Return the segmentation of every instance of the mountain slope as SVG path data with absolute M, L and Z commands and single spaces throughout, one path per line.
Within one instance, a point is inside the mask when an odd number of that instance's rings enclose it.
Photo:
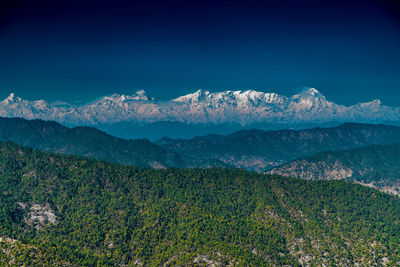
M 400 200 L 396 197 L 381 193 L 373 189 L 340 181 L 310 181 L 251 173 L 240 170 L 212 169 L 205 170 L 195 169 L 140 170 L 134 167 L 117 165 L 82 158 L 35 151 L 10 143 L 0 143 L 0 249 L 4 249 L 5 253 L 0 253 L 0 264 L 26 265 L 79 266 L 131 265 L 162 266 L 213 265 L 270 266 L 331 265 L 354 266 L 395 265 L 400 263 L 400 226 L 398 220 L 400 216 Z
M 193 157 L 202 158 L 217 159 L 234 166 L 246 168 L 252 170 L 263 171 L 272 166 L 276 166 L 295 159 L 314 154 L 318 152 L 329 150 L 341 150 L 355 148 L 373 144 L 388 144 L 400 142 L 400 127 L 380 125 L 346 123 L 338 127 L 324 128 L 317 128 L 302 130 L 285 130 L 271 131 L 251 130 L 241 131 L 228 135 L 211 135 L 184 140 L 185 139 L 173 139 L 165 138 L 155 142 L 167 150 Z
M 48 151 L 66 154 L 79 155 L 97 159 L 101 159 L 122 164 L 127 164 L 145 167 L 161 168 L 170 167 L 201 167 L 226 166 L 221 162 L 210 160 L 195 159 L 185 156 L 181 156 L 173 152 L 169 152 L 157 145 L 145 139 L 128 140 L 117 138 L 91 127 L 80 127 L 70 128 L 63 126 L 56 122 L 37 120 L 29 120 L 14 118 L 0 118 L 0 141 L 12 141 L 19 144 Z
M 376 123 L 400 121 L 400 111 L 398 107 L 385 106 L 378 100 L 351 106 L 339 105 L 329 101 L 317 89 L 311 88 L 291 97 L 283 96 L 273 93 L 258 92 L 253 90 L 241 91 L 226 91 L 213 93 L 202 90 L 167 101 L 158 101 L 147 96 L 143 90 L 139 91 L 132 95 L 122 95 L 114 94 L 83 105 L 75 105 L 55 103 L 49 103 L 43 100 L 32 101 L 24 100 L 12 94 L 0 103 L 0 116 L 7 117 L 22 117 L 28 119 L 37 119 L 54 120 L 70 126 L 85 125 L 95 126 L 126 122 L 136 125 L 141 125 L 158 122 L 179 122 L 187 124 L 215 125 L 228 124 L 246 126 L 261 124 L 275 124 L 288 125 L 317 124 L 333 122 L 365 122 Z
M 382 190 L 400 195 L 400 144 L 394 144 L 385 146 L 377 145 L 349 150 L 332 152 L 331 151 L 319 153 L 315 155 L 293 161 L 273 169 L 268 173 L 272 173 L 307 179 L 322 179 L 326 180 L 333 179 L 346 179 L 362 183 Z

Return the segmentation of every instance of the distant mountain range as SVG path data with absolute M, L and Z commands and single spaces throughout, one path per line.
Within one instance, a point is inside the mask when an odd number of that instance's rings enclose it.
M 317 89 L 311 88 L 291 97 L 287 97 L 274 93 L 265 93 L 252 90 L 244 91 L 228 91 L 213 93 L 202 90 L 167 101 L 158 101 L 147 96 L 143 90 L 139 91 L 132 95 L 124 95 L 114 94 L 84 105 L 75 105 L 55 103 L 49 103 L 44 100 L 30 101 L 21 99 L 12 93 L 4 101 L 0 102 L 0 116 L 7 117 L 20 117 L 28 119 L 36 119 L 53 120 L 69 126 L 86 125 L 106 127 L 119 123 L 128 123 L 132 125 L 143 125 L 160 122 L 178 122 L 188 125 L 237 125 L 241 127 L 247 127 L 253 125 L 283 125 L 287 126 L 310 124 L 317 124 L 333 122 L 360 122 L 367 123 L 400 122 L 400 111 L 398 107 L 391 107 L 383 105 L 380 100 L 349 106 L 339 105 L 329 101 Z
M 275 131 L 249 130 L 240 131 L 227 135 L 209 135 L 187 139 L 178 139 L 164 138 L 154 142 L 144 139 L 128 140 L 112 136 L 93 127 L 76 127 L 70 128 L 53 121 L 33 120 L 28 120 L 17 118 L 0 118 L 0 141 L 12 141 L 18 144 L 46 151 L 66 154 L 77 155 L 123 164 L 155 168 L 177 167 L 181 168 L 194 167 L 204 168 L 213 167 L 238 167 L 261 172 L 297 159 L 309 156 L 325 151 L 339 151 L 377 144 L 386 145 L 400 142 L 400 127 L 394 126 L 346 123 L 336 127 L 326 128 L 315 128 L 303 130 L 279 130 Z
M 100 159 L 121 164 L 134 165 L 142 167 L 160 168 L 173 167 L 198 167 L 205 168 L 209 167 L 226 166 L 225 164 L 217 160 L 206 160 L 179 155 L 174 152 L 169 152 L 146 139 L 126 140 L 109 135 L 92 127 L 80 127 L 68 128 L 56 122 L 39 120 L 28 120 L 17 118 L 0 118 L 0 141 L 12 141 L 18 144 L 46 151 L 74 155 L 78 155 L 96 159 Z
M 170 151 L 183 155 L 199 158 L 217 159 L 234 166 L 257 171 L 263 171 L 271 167 L 280 165 L 290 161 L 324 151 L 332 150 L 337 151 L 362 147 L 374 144 L 392 144 L 400 141 L 400 127 L 394 126 L 348 123 L 336 127 L 326 128 L 315 128 L 303 130 L 284 130 L 272 131 L 250 130 L 241 131 L 227 135 L 210 135 L 188 139 L 177 139 L 163 138 L 155 143 Z
M 400 143 L 389 145 L 376 145 L 360 148 L 342 151 L 330 151 L 318 153 L 312 156 L 295 160 L 273 169 L 267 173 L 269 173 L 295 177 L 304 179 L 325 180 L 339 180 L 344 179 L 353 181 L 388 192 L 400 195 Z

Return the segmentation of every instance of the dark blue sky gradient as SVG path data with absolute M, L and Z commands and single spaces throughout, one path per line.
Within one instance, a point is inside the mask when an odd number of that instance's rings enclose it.
M 36 0 L 6 0 L 0 15 L 0 97 L 5 98 L 12 90 L 22 98 L 73 101 L 86 101 L 115 92 L 129 94 L 144 88 L 149 95 L 161 99 L 167 99 L 191 92 L 200 88 L 216 91 L 230 89 L 251 89 L 275 92 L 290 96 L 305 87 L 315 87 L 331 100 L 341 104 L 349 104 L 381 98 L 384 104 L 400 106 L 400 20 L 399 5 L 394 1 L 316 1 L 306 0 L 254 1 L 160 1 L 144 0 L 140 1 Z

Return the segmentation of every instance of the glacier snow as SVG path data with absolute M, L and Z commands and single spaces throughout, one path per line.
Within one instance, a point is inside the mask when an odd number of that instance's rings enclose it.
M 202 90 L 167 101 L 159 101 L 146 95 L 145 91 L 141 90 L 132 95 L 124 95 L 114 94 L 84 105 L 77 105 L 54 103 L 49 103 L 44 100 L 28 101 L 16 96 L 12 93 L 0 103 L 0 116 L 7 117 L 21 117 L 27 119 L 35 119 L 54 120 L 67 125 L 90 125 L 111 124 L 121 122 L 131 122 L 137 124 L 144 124 L 162 121 L 171 121 L 189 124 L 218 124 L 231 123 L 246 126 L 258 123 L 303 124 L 307 123 L 346 122 L 354 122 L 375 123 L 400 121 L 400 112 L 399 107 L 392 107 L 383 105 L 380 100 L 348 106 L 340 105 L 328 101 L 324 95 L 314 88 L 310 88 L 298 94 L 288 97 L 273 93 L 268 93 L 251 90 L 241 91 L 235 91 L 211 92 Z

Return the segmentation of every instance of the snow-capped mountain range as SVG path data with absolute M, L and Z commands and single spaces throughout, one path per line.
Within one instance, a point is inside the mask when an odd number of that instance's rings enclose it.
M 230 123 L 245 126 L 260 123 L 298 124 L 335 122 L 369 122 L 375 123 L 393 121 L 400 121 L 400 107 L 383 106 L 380 100 L 348 106 L 339 105 L 329 101 L 316 89 L 312 88 L 290 97 L 272 93 L 268 93 L 251 90 L 243 91 L 228 91 L 212 93 L 202 90 L 167 101 L 158 101 L 147 96 L 145 91 L 141 90 L 132 95 L 124 95 L 114 94 L 84 105 L 77 105 L 53 103 L 49 103 L 44 100 L 28 101 L 16 96 L 12 93 L 0 103 L 0 116 L 7 117 L 20 117 L 28 119 L 37 119 L 54 120 L 69 125 L 93 125 L 110 124 L 122 122 L 131 122 L 137 124 L 144 124 L 162 121 L 171 121 L 189 124 L 219 124 Z

